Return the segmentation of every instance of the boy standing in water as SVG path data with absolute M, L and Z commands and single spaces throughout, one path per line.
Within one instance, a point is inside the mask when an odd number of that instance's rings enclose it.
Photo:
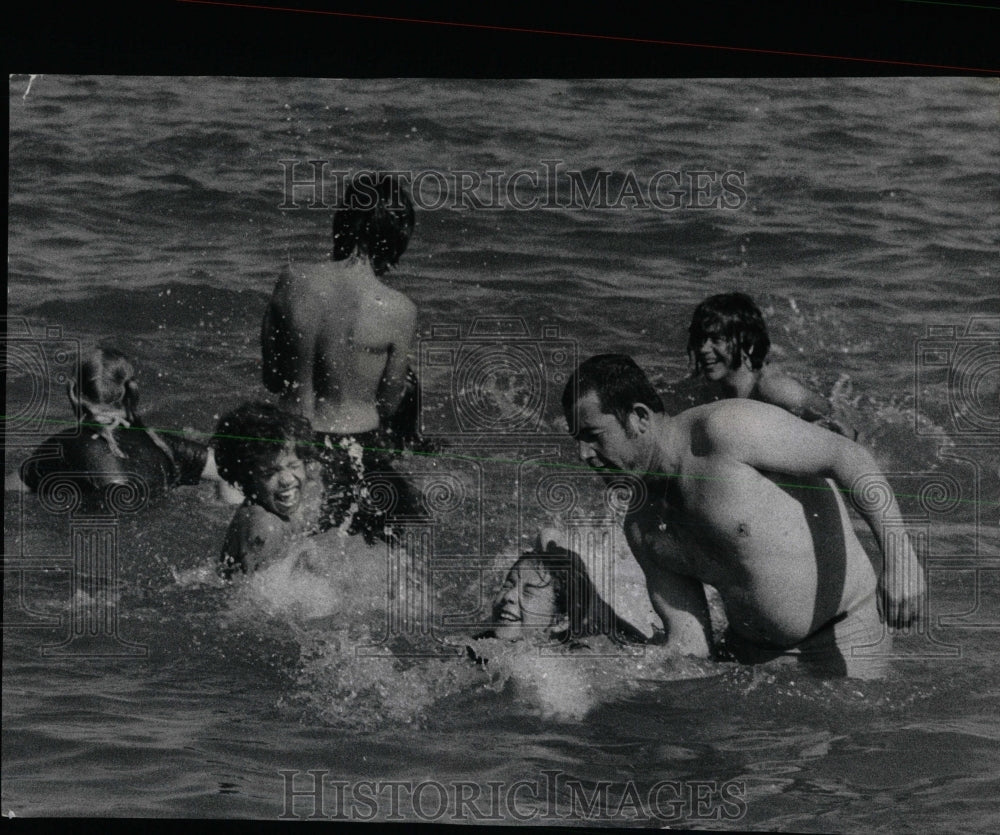
M 698 305 L 693 315 L 689 330 L 687 353 L 694 360 L 695 370 L 722 398 L 749 398 L 776 405 L 807 421 L 820 424 L 853 440 L 859 438 L 856 430 L 837 421 L 831 415 L 831 406 L 828 401 L 764 362 L 771 343 L 761 312 L 748 295 L 736 292 L 711 296 Z
M 414 224 L 414 210 L 409 196 L 396 178 L 360 175 L 347 187 L 343 203 L 334 215 L 332 261 L 307 267 L 287 266 L 281 274 L 264 317 L 262 329 L 263 377 L 266 388 L 280 395 L 282 406 L 309 419 L 314 427 L 327 490 L 326 525 L 339 526 L 356 506 L 350 533 L 362 532 L 368 540 L 384 534 L 385 517 L 365 510 L 363 473 L 389 470 L 398 449 L 416 439 L 416 380 L 408 366 L 416 329 L 416 307 L 406 296 L 379 280 L 397 263 L 408 243 Z M 416 507 L 416 499 L 403 483 L 395 510 L 404 514 Z
M 290 544 L 318 531 L 322 488 L 307 471 L 307 465 L 299 453 L 299 446 L 312 443 L 312 429 L 307 420 L 266 403 L 246 403 L 222 417 L 217 426 L 214 440 L 219 472 L 223 479 L 240 487 L 246 499 L 231 521 L 222 550 L 218 572 L 225 580 L 237 573 L 252 573 L 269 561 L 286 555 Z

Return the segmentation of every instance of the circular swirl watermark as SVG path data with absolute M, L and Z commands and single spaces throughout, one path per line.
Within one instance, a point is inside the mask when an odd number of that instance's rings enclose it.
M 401 501 L 400 476 L 396 474 L 384 473 L 374 473 L 366 476 L 360 486 L 359 492 L 362 506 L 368 512 L 380 515 L 390 515 L 397 507 Z
M 867 473 L 858 477 L 851 485 L 850 494 L 851 501 L 859 512 L 866 513 L 879 513 L 889 508 L 894 499 L 894 495 L 887 481 L 872 474 Z
M 578 504 L 580 496 L 576 486 L 570 479 L 576 477 L 564 473 L 549 474 L 540 479 L 536 487 L 536 498 L 541 508 L 548 513 L 556 515 L 567 514 Z
M 919 503 L 922 509 L 929 513 L 948 513 L 954 511 L 960 503 L 962 491 L 958 481 L 951 475 L 944 473 L 938 473 L 921 485 L 918 495 Z
M 458 510 L 463 504 L 467 497 L 465 486 L 461 480 L 452 474 L 439 473 L 434 476 L 423 484 L 421 494 L 424 504 L 431 513 L 438 514 L 449 514 Z
M 635 511 L 644 505 L 648 498 L 648 491 L 645 483 L 641 478 L 625 474 L 621 474 L 612 478 L 607 484 L 605 490 L 605 501 L 610 510 L 617 516 L 623 516 Z
M 38 484 L 37 491 L 39 502 L 46 511 L 53 514 L 62 514 L 75 512 L 82 506 L 88 486 L 89 477 L 86 473 L 66 472 L 53 472 L 45 475 Z
M 128 514 L 138 512 L 149 504 L 151 493 L 149 486 L 146 480 L 137 474 L 129 473 L 123 478 L 119 477 L 104 487 L 103 496 L 106 504 L 113 514 Z

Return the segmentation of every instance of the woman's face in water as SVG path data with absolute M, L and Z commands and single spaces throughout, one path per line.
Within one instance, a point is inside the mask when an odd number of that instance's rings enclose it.
M 529 560 L 520 560 L 511 569 L 493 602 L 493 625 L 497 637 L 508 640 L 515 640 L 524 637 L 526 629 L 548 628 L 556 624 L 560 616 L 556 603 L 555 586 L 551 573 Z

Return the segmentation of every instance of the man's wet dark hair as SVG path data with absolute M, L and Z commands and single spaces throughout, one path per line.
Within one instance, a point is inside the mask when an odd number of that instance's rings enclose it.
M 287 443 L 294 444 L 298 455 L 305 460 L 311 457 L 314 434 L 308 419 L 265 402 L 246 402 L 221 417 L 217 424 L 212 442 L 219 474 L 226 482 L 239 485 L 246 496 L 251 498 L 254 468 L 275 459 Z
M 386 174 L 377 177 L 373 174 L 361 173 L 354 177 L 345 190 L 343 201 L 334 214 L 332 260 L 344 260 L 357 253 L 367 256 L 376 275 L 383 275 L 390 267 L 395 265 L 406 248 L 415 223 L 414 207 L 410 196 L 398 177 Z
M 592 390 L 597 394 L 602 412 L 614 415 L 622 426 L 626 426 L 628 417 L 635 403 L 642 403 L 655 413 L 664 413 L 662 400 L 643 371 L 629 356 L 622 354 L 604 354 L 591 357 L 580 364 L 567 383 L 562 396 L 563 411 L 570 426 L 576 426 L 573 413 L 577 401 Z
M 695 308 L 690 327 L 687 348 L 688 357 L 694 360 L 696 375 L 703 370 L 703 363 L 698 350 L 706 338 L 720 337 L 726 340 L 731 355 L 730 366 L 734 370 L 740 367 L 744 353 L 748 356 L 753 370 L 760 370 L 770 347 L 770 342 L 765 323 L 761 312 L 749 296 L 739 292 L 712 295 Z

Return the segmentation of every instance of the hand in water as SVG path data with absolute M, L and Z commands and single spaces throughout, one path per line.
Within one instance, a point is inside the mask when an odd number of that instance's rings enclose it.
M 900 629 L 909 627 L 926 618 L 926 582 L 923 568 L 912 548 L 907 546 L 905 555 L 895 560 L 888 560 L 878 585 L 878 602 L 880 613 L 889 626 Z

